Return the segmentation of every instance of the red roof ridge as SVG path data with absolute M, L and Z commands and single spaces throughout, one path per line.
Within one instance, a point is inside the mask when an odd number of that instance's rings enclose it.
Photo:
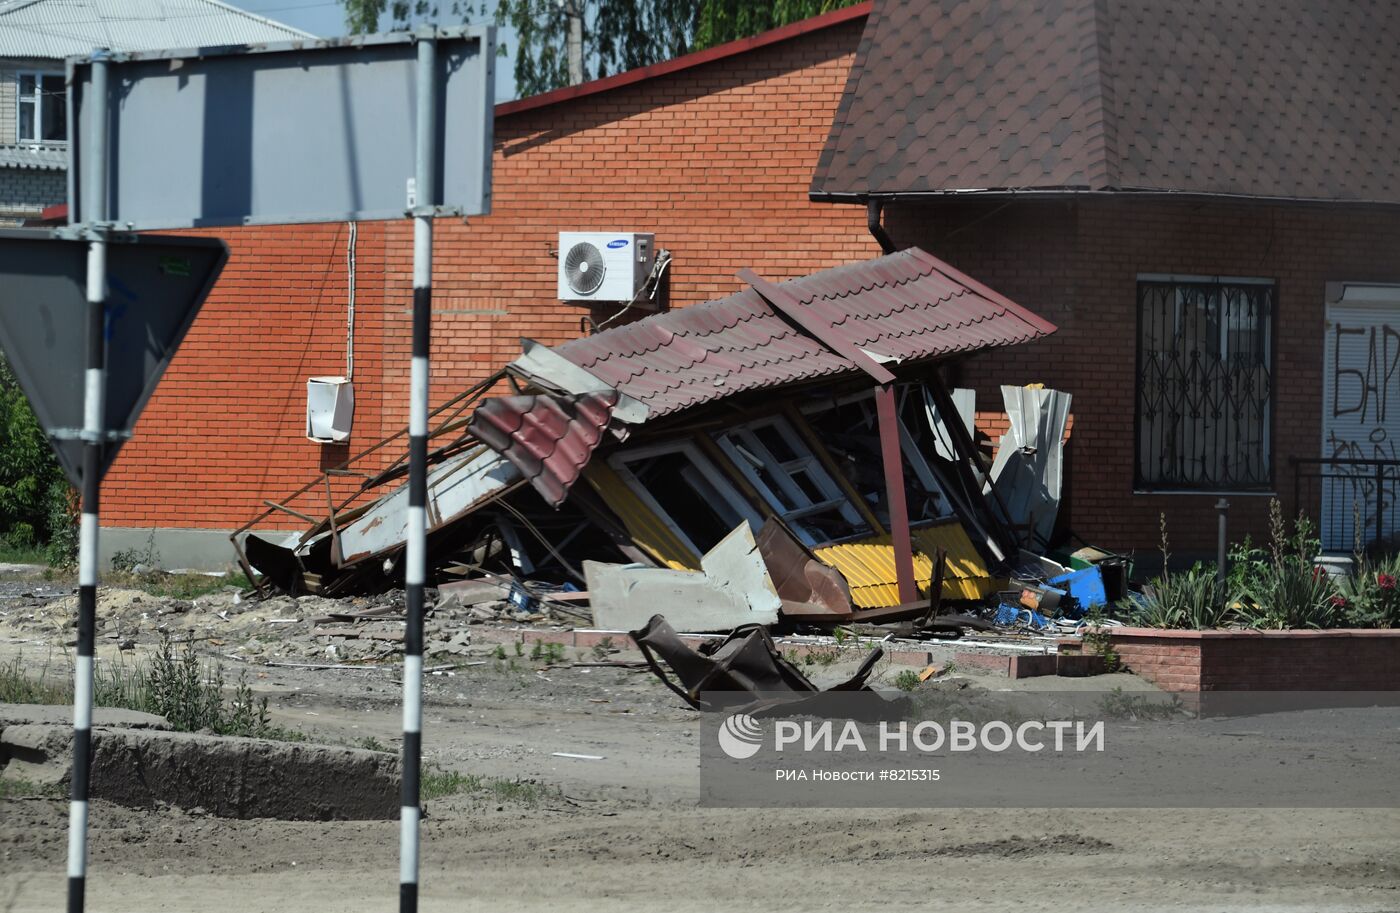
M 746 38 L 739 39 L 662 62 L 516 100 L 500 103 L 495 106 L 495 116 L 500 117 L 548 106 L 568 100 L 600 93 L 723 59 L 810 33 L 867 17 L 872 10 L 873 0 L 866 1 L 801 20 Z

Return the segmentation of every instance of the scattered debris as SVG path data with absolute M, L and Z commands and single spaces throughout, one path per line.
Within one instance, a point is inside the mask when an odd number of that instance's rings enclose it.
M 628 565 L 608 565 L 590 561 L 584 563 L 595 625 L 611 630 L 632 630 L 643 626 L 659 606 L 666 606 L 666 616 L 683 630 L 699 632 L 728 630 L 745 625 L 776 623 L 782 603 L 748 524 L 740 524 L 701 558 L 700 572 Z
M 645 627 L 631 634 L 653 673 L 692 707 L 699 710 L 738 709 L 751 713 L 781 705 L 790 708 L 791 702 L 820 692 L 797 667 L 783 658 L 766 629 L 756 624 L 737 629 L 722 640 L 705 643 L 698 652 L 687 645 L 661 615 L 654 615 Z M 870 690 L 864 685 L 885 650 L 877 645 L 851 678 L 826 690 L 833 691 Z M 792 695 L 775 699 L 774 694 Z M 661 667 L 663 661 L 671 674 Z

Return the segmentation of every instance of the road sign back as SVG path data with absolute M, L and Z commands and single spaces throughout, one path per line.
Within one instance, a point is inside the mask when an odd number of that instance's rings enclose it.
M 87 241 L 59 238 L 47 231 L 0 230 L 0 345 L 70 479 L 76 486 L 81 484 L 81 429 L 83 422 Z M 104 453 L 103 474 L 117 454 L 227 259 L 227 247 L 218 239 L 114 235 L 108 249 L 108 298 L 106 310 L 107 380 L 104 426 L 111 436 Z

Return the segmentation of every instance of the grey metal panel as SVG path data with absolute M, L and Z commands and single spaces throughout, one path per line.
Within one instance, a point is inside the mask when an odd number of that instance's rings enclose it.
M 85 283 L 88 242 L 62 239 L 47 231 L 0 230 L 0 345 L 74 485 L 81 484 L 81 442 L 73 436 L 83 423 L 86 311 Z M 109 244 L 107 324 L 108 350 L 105 428 L 128 434 L 227 259 L 227 247 L 218 239 L 147 236 L 120 237 Z M 104 454 L 104 473 L 120 449 L 121 439 L 110 442 Z
M 403 217 L 415 164 L 415 35 L 395 34 L 349 39 L 119 54 L 111 65 L 111 139 L 109 216 L 118 226 L 131 229 L 383 219 Z M 480 215 L 489 212 L 495 54 L 494 27 L 473 27 L 434 33 L 438 44 L 440 162 L 436 198 L 416 203 L 437 207 L 441 215 Z M 75 223 L 86 220 L 83 193 L 87 157 L 101 152 L 88 148 L 84 98 L 92 79 L 89 59 L 69 60 L 70 132 L 73 141 L 69 216 Z

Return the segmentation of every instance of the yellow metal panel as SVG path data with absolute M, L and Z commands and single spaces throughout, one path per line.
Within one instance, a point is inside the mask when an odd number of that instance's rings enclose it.
M 979 600 L 1000 588 L 1003 583 L 993 577 L 960 524 L 947 523 L 910 531 L 914 552 L 914 574 L 921 596 L 926 596 L 932 579 L 932 556 L 941 546 L 947 553 L 943 599 Z M 850 585 L 853 603 L 862 608 L 884 607 L 899 604 L 893 545 L 889 534 L 855 542 L 829 546 L 815 550 L 816 557 L 842 572 Z
M 679 570 L 685 569 L 700 570 L 699 557 L 645 504 L 607 464 L 599 459 L 589 463 L 582 474 L 623 523 L 635 544 L 649 554 L 664 566 Z

